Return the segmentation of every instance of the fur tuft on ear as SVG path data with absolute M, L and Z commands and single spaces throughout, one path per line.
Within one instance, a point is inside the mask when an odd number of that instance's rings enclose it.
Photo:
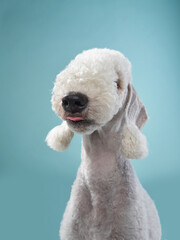
M 66 122 L 63 122 L 62 124 L 53 128 L 48 134 L 45 141 L 46 141 L 48 146 L 53 149 L 57 151 L 64 151 L 69 145 L 71 141 L 74 134 L 68 127 Z
M 139 159 L 143 158 L 147 156 L 148 152 L 146 137 L 142 134 L 140 129 L 142 128 L 148 119 L 147 113 L 143 103 L 142 102 L 139 97 L 135 90 L 131 84 L 129 84 L 128 89 L 127 100 L 125 108 L 125 122 L 122 130 L 121 147 L 123 156 L 129 159 Z
M 125 124 L 124 128 L 123 126 L 122 138 L 121 142 L 122 152 L 123 156 L 129 159 L 141 159 L 147 156 L 148 152 L 146 137 L 144 136 L 138 128 L 138 127 L 133 124 Z

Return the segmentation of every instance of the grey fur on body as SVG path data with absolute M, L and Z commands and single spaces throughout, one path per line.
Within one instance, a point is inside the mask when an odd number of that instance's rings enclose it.
M 77 177 L 72 187 L 71 196 L 66 208 L 60 230 L 61 240 L 160 240 L 161 231 L 159 219 L 155 206 L 153 202 L 147 193 L 143 188 L 134 171 L 130 160 L 123 157 L 121 153 L 120 144 L 122 130 L 122 126 L 124 122 L 124 109 L 120 109 L 117 115 L 108 123 L 105 126 L 89 135 L 83 135 L 82 148 L 82 161 L 77 174 Z

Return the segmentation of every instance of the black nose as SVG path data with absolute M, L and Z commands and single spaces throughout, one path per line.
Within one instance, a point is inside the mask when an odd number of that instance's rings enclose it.
M 66 112 L 75 113 L 79 113 L 83 111 L 86 107 L 88 102 L 88 100 L 87 96 L 81 93 L 75 92 L 70 92 L 69 94 L 62 98 L 62 105 L 64 109 Z

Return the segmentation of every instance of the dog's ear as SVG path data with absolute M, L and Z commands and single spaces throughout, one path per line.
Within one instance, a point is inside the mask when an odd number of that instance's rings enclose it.
M 64 151 L 69 145 L 71 141 L 74 134 L 69 128 L 66 122 L 64 121 L 61 125 L 54 127 L 48 134 L 46 138 L 47 145 L 51 148 L 57 151 Z
M 126 103 L 125 108 L 125 121 L 122 132 L 121 147 L 123 156 L 129 159 L 139 159 L 143 158 L 147 156 L 148 152 L 146 137 L 140 131 L 148 119 L 148 117 L 144 105 L 140 99 L 134 88 L 130 83 L 128 86 L 128 90 Z

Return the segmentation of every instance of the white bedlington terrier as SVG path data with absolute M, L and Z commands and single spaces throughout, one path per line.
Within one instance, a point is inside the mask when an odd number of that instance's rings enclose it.
M 131 80 L 131 65 L 127 58 L 118 51 L 106 49 L 90 49 L 76 56 L 64 70 L 58 74 L 54 85 L 52 99 L 52 108 L 63 121 L 61 125 L 54 128 L 50 131 L 46 139 L 48 145 L 53 149 L 59 151 L 65 150 L 68 146 L 72 138 L 74 133 L 82 134 L 82 160 L 77 175 L 76 179 L 72 187 L 71 195 L 64 214 L 60 229 L 60 240 L 161 240 L 161 229 L 159 217 L 154 203 L 142 186 L 137 177 L 129 159 L 137 159 L 144 158 L 148 152 L 146 139 L 140 130 L 148 119 L 145 108 L 132 85 Z

